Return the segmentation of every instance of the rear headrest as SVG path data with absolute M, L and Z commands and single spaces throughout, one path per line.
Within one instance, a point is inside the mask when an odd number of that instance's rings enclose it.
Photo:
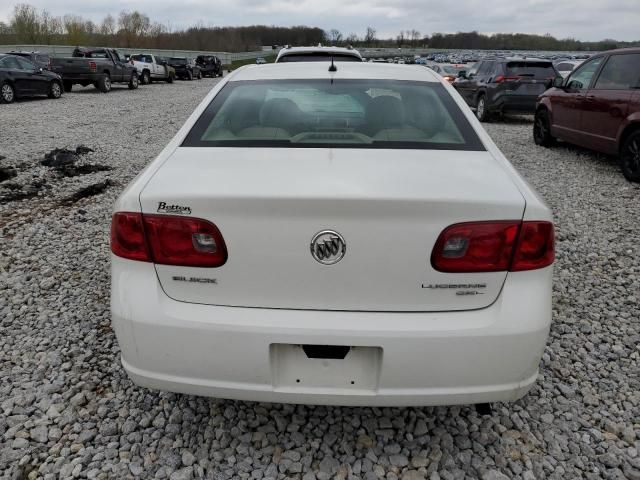
M 232 108 L 229 113 L 227 121 L 227 126 L 231 131 L 236 132 L 249 127 L 259 125 L 260 121 L 260 110 L 261 104 L 258 100 L 246 99 L 240 99 L 232 103 Z
M 426 98 L 420 96 L 409 102 L 409 110 L 407 116 L 408 123 L 430 135 L 433 135 L 444 128 L 445 118 L 440 105 L 434 103 L 435 99 L 430 101 Z
M 274 98 L 265 102 L 260 111 L 260 124 L 264 127 L 271 127 L 282 128 L 289 131 L 298 125 L 302 115 L 301 111 L 294 101 L 286 98 Z
M 366 107 L 365 116 L 367 124 L 367 128 L 374 134 L 380 130 L 402 126 L 405 122 L 405 114 L 404 107 L 401 101 L 394 97 L 385 95 L 373 98 Z

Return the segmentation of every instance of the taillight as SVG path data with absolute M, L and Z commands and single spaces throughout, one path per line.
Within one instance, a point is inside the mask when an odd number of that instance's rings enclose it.
M 555 237 L 553 224 L 549 222 L 525 221 L 522 225 L 510 271 L 521 271 L 542 268 L 552 264 L 555 258 Z
M 96 72 L 97 70 L 97 66 L 96 62 L 92 61 L 89 62 L 89 67 L 91 72 Z
M 494 82 L 497 83 L 501 83 L 509 81 L 519 81 L 520 79 L 520 77 L 511 77 L 502 75 L 498 75 L 500 76 L 495 77 Z
M 432 267 L 440 272 L 460 273 L 531 270 L 546 267 L 554 262 L 554 236 L 553 225 L 549 222 L 493 221 L 491 222 L 476 222 L 456 224 L 445 229 L 440 235 L 434 247 L 431 258 Z
M 157 264 L 198 267 L 219 267 L 227 261 L 227 252 L 225 242 L 218 228 L 210 222 L 200 219 L 176 216 L 158 215 L 146 215 L 134 213 L 123 212 L 114 214 L 112 224 L 112 251 L 115 255 L 134 260 L 153 262 Z
M 146 261 L 151 261 L 146 241 L 142 217 L 140 213 L 120 212 L 113 215 L 111 229 L 111 250 L 117 256 L 133 260 Z

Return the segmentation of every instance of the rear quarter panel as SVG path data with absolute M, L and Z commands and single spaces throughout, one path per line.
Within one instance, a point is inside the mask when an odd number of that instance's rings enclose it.
M 621 126 L 618 132 L 617 137 L 617 144 L 619 148 L 625 134 L 631 129 L 640 128 L 640 91 L 636 91 L 633 95 L 630 102 L 627 113 L 628 114 L 625 120 Z

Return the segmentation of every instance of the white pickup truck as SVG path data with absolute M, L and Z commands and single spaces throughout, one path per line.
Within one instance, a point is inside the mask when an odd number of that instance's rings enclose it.
M 151 54 L 135 54 L 130 56 L 130 61 L 135 67 L 142 84 L 149 84 L 153 80 L 159 80 L 166 81 L 169 83 L 173 83 L 175 76 L 175 70 L 167 64 L 167 62 Z

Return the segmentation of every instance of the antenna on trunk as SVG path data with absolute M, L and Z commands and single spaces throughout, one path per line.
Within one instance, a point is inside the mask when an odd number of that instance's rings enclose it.
M 334 63 L 334 58 L 335 57 L 331 56 L 331 64 L 329 68 L 329 72 L 336 72 L 337 70 L 337 68 Z

